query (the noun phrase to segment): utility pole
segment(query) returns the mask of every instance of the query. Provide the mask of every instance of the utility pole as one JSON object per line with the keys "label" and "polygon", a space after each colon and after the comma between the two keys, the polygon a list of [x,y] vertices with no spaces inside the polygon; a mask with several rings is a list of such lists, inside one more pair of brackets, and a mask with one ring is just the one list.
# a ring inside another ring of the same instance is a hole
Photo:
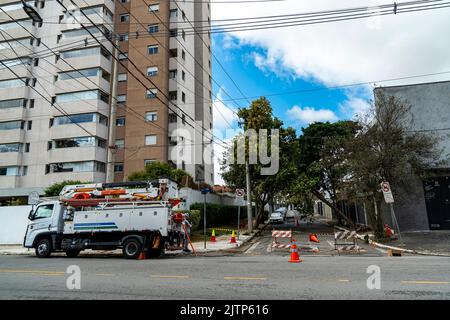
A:
{"label": "utility pole", "polygon": [[248,232],[252,234],[253,229],[252,214],[252,205],[251,192],[250,187],[251,189],[250,172],[250,168],[248,159],[246,159],[246,179],[247,199],[247,206],[248,226]]}
{"label": "utility pole", "polygon": [[107,159],[106,178],[106,183],[114,182],[114,175],[115,153],[115,148],[114,150],[115,142],[116,120],[117,98],[118,71],[118,52],[117,48],[119,45],[118,39],[116,39],[116,46],[114,49],[114,53],[115,57],[113,64],[112,82],[111,95],[111,104],[109,122],[108,147]]}

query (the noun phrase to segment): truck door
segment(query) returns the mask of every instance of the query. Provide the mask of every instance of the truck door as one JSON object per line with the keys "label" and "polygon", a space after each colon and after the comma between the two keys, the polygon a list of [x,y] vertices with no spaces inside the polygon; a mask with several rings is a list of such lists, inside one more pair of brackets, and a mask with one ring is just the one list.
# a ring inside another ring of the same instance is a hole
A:
{"label": "truck door", "polygon": [[27,233],[25,241],[25,247],[31,247],[36,236],[42,233],[49,233],[55,230],[57,226],[53,226],[53,212],[55,208],[55,204],[41,204],[36,208],[34,212],[29,218],[31,222],[30,222],[28,226]]}

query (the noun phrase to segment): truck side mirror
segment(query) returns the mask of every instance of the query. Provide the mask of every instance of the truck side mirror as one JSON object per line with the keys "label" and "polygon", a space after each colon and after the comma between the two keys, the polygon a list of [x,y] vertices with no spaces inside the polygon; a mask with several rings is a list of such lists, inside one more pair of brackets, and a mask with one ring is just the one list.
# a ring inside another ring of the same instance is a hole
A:
{"label": "truck side mirror", "polygon": [[29,213],[28,218],[29,220],[33,220],[34,214],[34,212],[32,208]]}

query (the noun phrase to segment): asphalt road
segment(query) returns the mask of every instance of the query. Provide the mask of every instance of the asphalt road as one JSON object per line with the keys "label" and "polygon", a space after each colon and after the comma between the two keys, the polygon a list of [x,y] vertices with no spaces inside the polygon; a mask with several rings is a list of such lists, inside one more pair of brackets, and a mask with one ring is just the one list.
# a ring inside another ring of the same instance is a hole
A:
{"label": "asphalt road", "polygon": [[[229,255],[210,257],[181,257],[139,261],[123,259],[119,257],[81,257],[77,258],[57,257],[46,259],[40,259],[30,256],[0,256],[0,299],[284,299],[288,300],[297,299],[450,299],[450,258],[434,257],[399,257],[341,256],[303,256],[303,262],[299,264],[288,263],[285,256],[268,254],[256,256],[245,254]],[[79,266],[81,273],[81,289],[69,290],[66,285],[69,275],[65,272],[70,265]],[[368,290],[366,283],[369,276],[366,272],[370,265],[379,266],[381,271],[381,289]]]}
{"label": "asphalt road", "polygon": [[[137,261],[124,259],[116,255],[92,255],[70,258],[61,255],[39,260],[33,256],[0,256],[0,299],[210,299],[252,300],[277,299],[287,300],[304,299],[450,299],[450,258],[413,256],[391,257],[362,243],[365,253],[337,255],[333,247],[332,229],[325,225],[303,223],[296,228],[291,224],[271,226],[259,236],[239,250],[194,257],[189,255]],[[302,263],[296,264],[288,262],[290,254],[287,250],[270,251],[271,228],[292,229],[299,245],[307,245],[309,231],[319,234],[319,253],[301,252]],[[66,272],[71,265],[79,267],[81,274],[80,289],[69,289],[66,285],[72,274]],[[366,272],[369,266],[380,267],[380,289],[368,289],[367,280],[372,274]]]}

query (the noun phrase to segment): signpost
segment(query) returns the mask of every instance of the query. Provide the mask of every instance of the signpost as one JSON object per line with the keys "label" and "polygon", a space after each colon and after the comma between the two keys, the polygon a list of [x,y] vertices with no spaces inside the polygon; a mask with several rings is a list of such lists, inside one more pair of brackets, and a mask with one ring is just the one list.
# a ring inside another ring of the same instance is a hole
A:
{"label": "signpost", "polygon": [[399,239],[401,242],[401,238],[399,226],[396,218],[393,206],[394,200],[394,199],[391,188],[389,182],[382,182],[381,184],[381,188],[384,196],[385,202],[390,205],[391,214],[393,223],[397,228],[397,230],[399,235]]}
{"label": "signpost", "polygon": [[239,241],[240,231],[240,206],[241,208],[240,202],[243,201],[244,196],[245,194],[245,190],[243,189],[236,189],[235,193],[236,197],[238,200],[238,225],[237,234],[237,238]]}

